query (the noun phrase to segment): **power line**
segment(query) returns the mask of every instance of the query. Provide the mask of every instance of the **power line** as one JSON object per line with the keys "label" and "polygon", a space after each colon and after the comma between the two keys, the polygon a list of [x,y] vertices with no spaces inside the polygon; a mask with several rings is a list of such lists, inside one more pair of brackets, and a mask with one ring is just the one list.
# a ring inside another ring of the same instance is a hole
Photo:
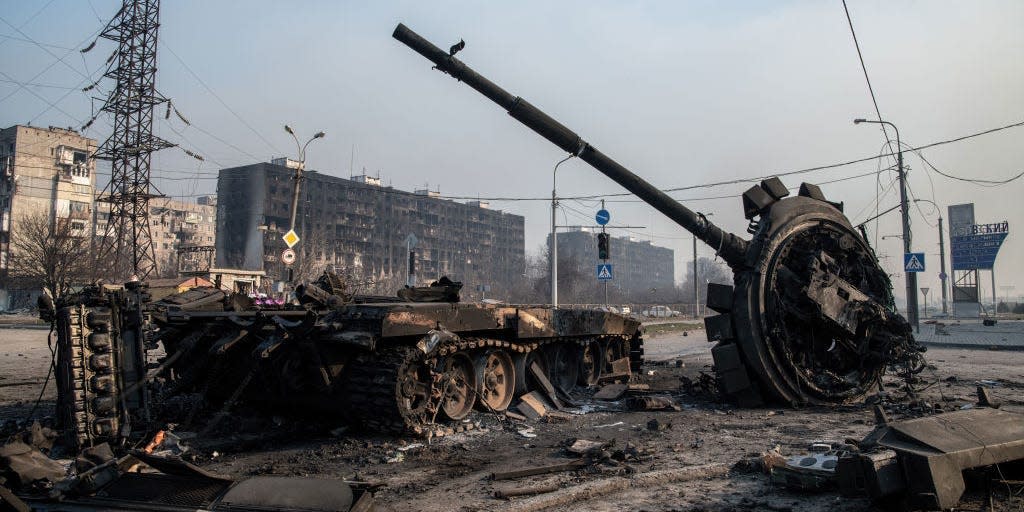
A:
{"label": "power line", "polygon": [[[34,19],[53,3],[54,0],[49,0],[32,15],[18,26],[19,29],[24,27]],[[6,42],[6,38],[5,40],[0,41],[0,45],[2,45]]]}
{"label": "power line", "polygon": [[[49,107],[57,110],[79,125],[83,123],[74,116],[61,108],[51,101],[32,90],[23,86],[20,87],[23,88],[31,94],[49,106]],[[0,74],[9,80],[13,81],[12,77],[0,69]],[[16,92],[17,90],[0,100],[1,104],[4,99],[8,98]]]}
{"label": "power line", "polygon": [[0,15],[0,21],[8,25],[29,41],[38,47],[73,71],[83,76],[87,76],[85,73],[72,66],[63,60],[67,55],[74,51],[74,48],[67,49],[63,56],[58,56],[41,43],[38,42],[23,32],[20,28],[16,27]]}
{"label": "power line", "polygon": [[278,154],[284,154],[247,122],[236,112],[200,78],[177,53],[162,40],[164,48],[174,56],[190,74],[212,95],[216,98],[218,102],[243,124],[266,144]]}
{"label": "power line", "polygon": [[[81,125],[82,122],[58,107],[52,102],[44,98],[25,86],[19,84],[19,88],[12,91],[1,99],[0,97],[0,103],[2,103],[11,97],[21,89],[23,89],[27,91],[67,116]],[[56,65],[58,61],[68,65],[62,59],[75,49],[71,48],[63,56],[53,61],[47,66],[32,77],[25,82],[27,83],[33,82]],[[90,40],[95,38],[104,28],[100,28],[74,46],[78,47]],[[4,76],[13,81],[12,77],[0,71]],[[84,76],[89,76],[84,74],[76,69],[72,68],[77,73]],[[0,42],[1,45],[5,40]],[[48,51],[52,56],[52,53]]]}
{"label": "power line", "polygon": [[1000,180],[995,180],[975,178],[964,178],[946,173],[939,170],[928,160],[927,160],[919,150],[920,148],[911,148],[910,151],[914,152],[926,165],[930,169],[940,175],[950,179],[967,182],[981,186],[992,187],[1012,182],[1024,176],[1024,170],[1011,177]]}
{"label": "power line", "polygon": [[46,84],[31,82],[21,82],[13,80],[4,79],[0,79],[0,82],[12,83],[24,87],[30,86],[37,87],[49,88],[65,90],[74,90],[79,88],[77,87],[72,87],[62,86],[50,84]]}
{"label": "power line", "polygon": [[[76,87],[67,91],[59,98],[50,104],[50,106],[31,119],[30,123],[34,122],[40,117],[47,113],[50,109],[55,108],[61,102],[77,89],[80,89],[82,85],[94,79],[91,75],[85,75],[85,79],[80,82]],[[97,68],[98,72],[101,68]]]}
{"label": "power line", "polygon": [[[847,5],[846,0],[843,0],[843,5],[850,30],[855,46],[859,60],[867,85],[878,120],[881,123],[882,119],[875,94],[870,80],[856,34],[853,26],[852,21]],[[880,124],[887,143],[891,149],[891,140],[888,135],[885,125]]]}
{"label": "power line", "polygon": [[[778,172],[764,175],[720,181],[661,189],[665,191],[673,191],[688,190],[698,188],[709,188],[722,185],[741,183],[752,183],[773,177],[790,176],[812,172],[838,168],[884,158],[897,156],[892,152],[833,164],[824,165],[791,171]],[[957,137],[912,147],[908,151],[915,151],[926,150],[926,148],[939,146],[1001,131],[1024,126],[1024,120],[1015,123]],[[442,196],[446,199],[461,200],[471,200],[478,199],[486,201],[551,201],[551,198],[480,198],[476,196]],[[615,193],[613,194],[598,194],[587,196],[577,196],[558,198],[560,200],[587,200],[633,196],[633,193]]]}
{"label": "power line", "polygon": [[62,50],[74,50],[74,48],[68,48],[68,47],[51,44],[37,42],[30,39],[13,36],[6,34],[0,34],[0,38],[29,43],[33,43],[34,44]]}

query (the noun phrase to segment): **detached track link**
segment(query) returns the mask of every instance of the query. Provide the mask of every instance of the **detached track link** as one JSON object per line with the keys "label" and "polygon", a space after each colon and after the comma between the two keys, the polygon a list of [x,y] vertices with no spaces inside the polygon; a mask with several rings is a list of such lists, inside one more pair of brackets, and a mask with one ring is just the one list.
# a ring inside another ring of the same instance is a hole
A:
{"label": "detached track link", "polygon": [[[402,373],[410,364],[425,365],[433,369],[438,368],[438,359],[462,352],[471,358],[479,351],[495,348],[506,350],[509,354],[526,353],[557,343],[580,345],[589,342],[591,338],[558,338],[520,343],[488,338],[465,337],[458,340],[443,343],[427,356],[414,346],[400,345],[379,348],[376,352],[363,354],[351,361],[345,382],[346,404],[351,415],[366,428],[377,431],[398,434],[405,433],[443,435],[443,429],[436,421],[442,418],[443,413],[434,413],[440,406],[440,397],[432,395],[432,408],[425,414],[412,414],[402,406],[398,380]],[[608,340],[620,340],[625,350],[629,349],[629,339],[622,336],[608,336]]]}
{"label": "detached track link", "polygon": [[75,446],[89,446],[113,439],[118,430],[118,402],[116,381],[116,357],[110,325],[110,312],[103,308],[90,308],[81,305],[62,309],[57,320],[58,348],[57,374],[58,384],[58,414],[63,432]]}

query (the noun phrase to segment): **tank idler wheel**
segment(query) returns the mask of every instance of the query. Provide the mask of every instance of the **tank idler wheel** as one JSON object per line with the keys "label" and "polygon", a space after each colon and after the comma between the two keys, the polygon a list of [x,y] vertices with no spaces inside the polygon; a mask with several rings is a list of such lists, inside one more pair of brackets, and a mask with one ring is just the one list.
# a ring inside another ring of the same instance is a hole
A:
{"label": "tank idler wheel", "polygon": [[548,356],[548,370],[547,375],[549,380],[556,389],[560,389],[566,392],[571,391],[575,386],[579,377],[580,363],[579,357],[580,355],[579,347],[575,344],[565,343],[557,343],[549,348],[546,352]]}
{"label": "tank idler wheel", "polygon": [[515,390],[516,374],[515,366],[510,355],[502,349],[487,351],[476,358],[474,367],[477,380],[478,405],[484,410],[502,412],[507,409],[514,395]]}
{"label": "tank idler wheel", "polygon": [[446,416],[453,420],[460,420],[466,417],[471,412],[476,399],[476,380],[472,363],[466,354],[456,353],[447,357],[444,362],[440,386],[442,394],[441,399],[441,407]]}
{"label": "tank idler wheel", "polygon": [[398,370],[396,386],[398,407],[400,415],[411,425],[425,425],[430,423],[437,409],[437,394],[430,369],[419,361],[405,361]]}
{"label": "tank idler wheel", "polygon": [[578,385],[589,387],[597,385],[602,374],[604,357],[600,342],[595,341],[590,341],[583,345],[579,349],[579,366]]}
{"label": "tank idler wheel", "polygon": [[533,350],[529,352],[516,354],[514,358],[515,396],[521,396],[531,391],[536,386],[535,379],[530,370],[530,366],[536,362],[540,367],[545,376],[549,374],[547,370],[547,361],[541,355],[539,350]]}

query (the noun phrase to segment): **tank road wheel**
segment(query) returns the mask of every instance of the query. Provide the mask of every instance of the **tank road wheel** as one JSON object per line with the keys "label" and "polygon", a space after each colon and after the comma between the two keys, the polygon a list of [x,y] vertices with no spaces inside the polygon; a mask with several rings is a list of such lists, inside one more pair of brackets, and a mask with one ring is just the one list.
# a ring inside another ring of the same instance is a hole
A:
{"label": "tank road wheel", "polygon": [[490,350],[478,356],[475,361],[476,387],[478,394],[478,404],[485,410],[501,412],[507,409],[515,393],[516,370],[511,357],[503,350]]}
{"label": "tank road wheel", "polygon": [[547,363],[538,350],[534,350],[529,352],[517,354],[514,358],[515,394],[517,397],[528,393],[535,385],[535,380],[530,370],[530,366],[536,362],[540,367],[546,376],[548,374],[547,367]]}
{"label": "tank road wheel", "polygon": [[553,386],[566,392],[572,391],[577,382],[580,368],[579,349],[575,343],[564,342],[553,345],[546,351],[548,356],[548,370],[547,375]]}
{"label": "tank road wheel", "polygon": [[603,367],[603,354],[600,343],[596,341],[589,341],[582,346],[579,350],[579,369],[577,381],[579,385],[588,387],[597,385],[601,376]]}
{"label": "tank road wheel", "polygon": [[618,338],[611,338],[602,344],[604,349],[602,351],[604,358],[603,372],[612,373],[613,371],[613,363],[618,360],[627,357],[628,353],[625,344],[625,340]]}
{"label": "tank road wheel", "polygon": [[463,353],[456,353],[445,358],[440,384],[441,394],[441,409],[451,420],[460,420],[466,417],[471,412],[477,396],[473,365],[468,356]]}

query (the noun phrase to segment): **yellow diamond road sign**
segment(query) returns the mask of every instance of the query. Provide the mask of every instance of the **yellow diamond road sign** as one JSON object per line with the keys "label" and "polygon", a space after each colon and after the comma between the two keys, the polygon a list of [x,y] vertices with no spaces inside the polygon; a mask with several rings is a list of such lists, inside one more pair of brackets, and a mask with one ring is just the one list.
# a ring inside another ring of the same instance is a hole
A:
{"label": "yellow diamond road sign", "polygon": [[290,249],[293,247],[300,241],[299,237],[294,230],[289,230],[282,238]]}

